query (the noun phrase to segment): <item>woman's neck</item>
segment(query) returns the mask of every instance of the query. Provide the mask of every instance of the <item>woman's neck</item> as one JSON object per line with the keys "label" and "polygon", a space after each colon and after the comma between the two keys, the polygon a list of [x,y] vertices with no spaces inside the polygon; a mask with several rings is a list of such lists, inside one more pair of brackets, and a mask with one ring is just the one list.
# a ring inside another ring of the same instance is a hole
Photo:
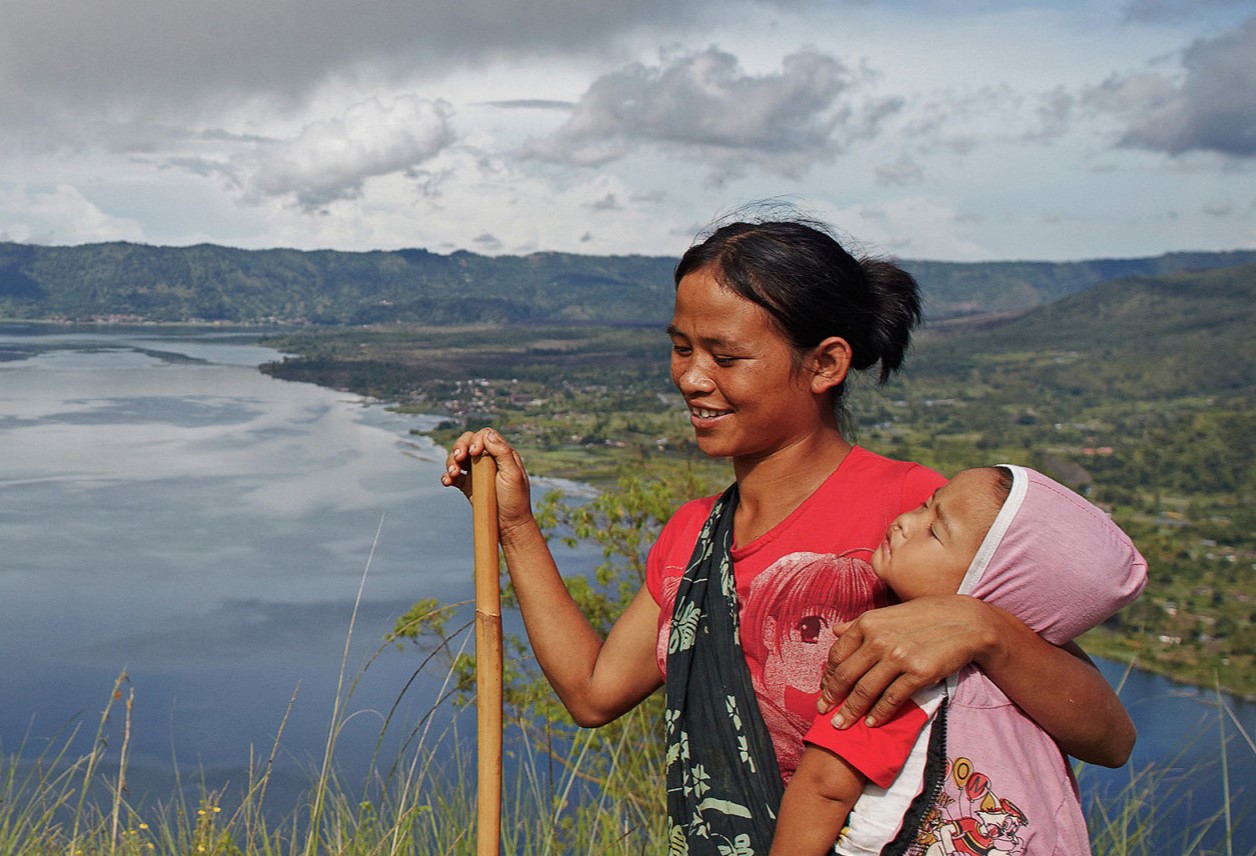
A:
{"label": "woman's neck", "polygon": [[755,460],[735,459],[733,463],[739,490],[739,499],[734,528],[734,543],[739,546],[747,544],[773,528],[799,507],[838,467],[853,447],[837,431],[828,431],[775,451],[770,457]]}

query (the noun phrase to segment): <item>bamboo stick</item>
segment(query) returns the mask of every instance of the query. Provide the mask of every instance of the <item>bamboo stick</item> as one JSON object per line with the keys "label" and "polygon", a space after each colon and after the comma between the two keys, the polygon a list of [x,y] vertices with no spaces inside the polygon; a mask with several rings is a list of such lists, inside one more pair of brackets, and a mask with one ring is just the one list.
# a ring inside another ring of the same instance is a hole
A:
{"label": "bamboo stick", "polygon": [[495,485],[496,463],[489,455],[482,455],[471,462],[471,499],[473,511],[477,708],[477,856],[498,856],[500,849],[501,823],[502,761],[502,670],[503,652],[499,578],[497,505]]}

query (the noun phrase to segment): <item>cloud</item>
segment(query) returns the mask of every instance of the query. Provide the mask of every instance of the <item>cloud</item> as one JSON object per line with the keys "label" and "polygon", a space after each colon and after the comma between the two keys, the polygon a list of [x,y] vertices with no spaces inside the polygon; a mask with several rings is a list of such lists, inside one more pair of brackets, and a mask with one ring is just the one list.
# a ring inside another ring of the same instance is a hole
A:
{"label": "cloud", "polygon": [[479,252],[492,252],[500,250],[502,246],[502,242],[495,236],[489,233],[483,233],[472,239],[471,243]]}
{"label": "cloud", "polygon": [[0,29],[0,104],[10,97],[43,101],[50,97],[83,105],[201,105],[243,93],[284,93],[297,98],[338,74],[350,74],[367,63],[402,70],[472,67],[496,56],[540,56],[549,50],[576,51],[607,42],[632,26],[662,19],[681,25],[704,13],[716,0],[705,0],[679,5],[659,0],[547,0],[543,3],[522,3],[511,0],[372,0],[310,3],[299,0],[128,0],[124,3],[86,2],[79,0],[9,0]]}
{"label": "cloud", "polygon": [[1113,77],[1087,94],[1088,103],[1123,118],[1127,124],[1119,145],[1177,155],[1193,151],[1207,151],[1240,158],[1256,157],[1256,18],[1251,19],[1216,38],[1196,41],[1182,52],[1182,74],[1174,79],[1156,72],[1137,72]]}
{"label": "cloud", "polygon": [[937,259],[987,260],[990,256],[988,250],[969,237],[963,226],[967,216],[941,201],[923,196],[906,196],[877,205],[858,205],[846,207],[818,206],[817,214],[850,233],[846,243],[874,255],[888,254],[913,259]]}
{"label": "cloud", "polygon": [[664,147],[709,164],[726,177],[741,174],[745,166],[756,165],[785,176],[802,176],[815,162],[829,162],[850,144],[875,136],[885,118],[902,108],[900,99],[873,99],[861,104],[852,96],[861,81],[857,75],[831,56],[808,50],[785,56],[780,73],[756,75],[743,72],[737,57],[713,47],[663,60],[657,67],[634,63],[597,79],[583,95],[569,120],[548,138],[531,140],[528,150],[535,157],[573,165],[598,166],[624,157],[643,146]]}
{"label": "cloud", "polygon": [[880,165],[875,168],[875,175],[878,183],[885,186],[903,186],[918,184],[924,180],[923,170],[919,163],[905,155],[893,162]]}
{"label": "cloud", "polygon": [[513,99],[511,100],[485,102],[486,105],[503,109],[513,110],[524,109],[552,111],[569,111],[575,106],[573,102],[549,99]]}
{"label": "cloud", "polygon": [[[339,117],[309,123],[292,139],[262,144],[220,169],[242,188],[246,197],[254,201],[272,197],[293,198],[303,209],[316,210],[338,200],[358,198],[367,179],[408,170],[432,159],[453,142],[454,134],[450,124],[452,109],[445,101],[432,101],[405,94],[386,102],[374,99],[354,105]],[[185,163],[185,168],[204,172],[204,163]]]}
{"label": "cloud", "polygon": [[1058,88],[1040,97],[1037,109],[1038,126],[1027,132],[1025,136],[1027,140],[1049,141],[1059,137],[1070,129],[1076,104],[1076,97],[1060,88]]}
{"label": "cloud", "polygon": [[614,193],[608,193],[604,196],[588,204],[588,207],[596,211],[623,211],[624,207]]}
{"label": "cloud", "polygon": [[0,240],[40,244],[65,243],[85,243],[114,240],[143,240],[143,228],[133,220],[110,216],[102,211],[73,186],[61,184],[50,187],[29,187],[0,183]]}

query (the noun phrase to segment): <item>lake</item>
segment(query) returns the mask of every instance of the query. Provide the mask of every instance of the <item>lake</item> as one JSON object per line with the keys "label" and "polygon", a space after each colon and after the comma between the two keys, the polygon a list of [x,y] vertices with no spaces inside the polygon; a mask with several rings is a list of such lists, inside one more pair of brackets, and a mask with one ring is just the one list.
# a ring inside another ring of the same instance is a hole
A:
{"label": "lake", "polygon": [[[175,765],[217,787],[243,787],[251,755],[264,758],[284,724],[274,800],[294,799],[309,783],[327,736],[356,598],[362,590],[347,661],[348,680],[357,679],[337,759],[349,770],[366,768],[387,711],[402,697],[390,740],[401,739],[432,705],[440,674],[424,675],[402,696],[421,656],[382,645],[396,618],[420,597],[471,598],[471,517],[464,499],[437,484],[444,453],[410,432],[433,418],[392,413],[380,404],[319,387],[270,379],[255,367],[277,356],[244,333],[147,329],[67,330],[0,325],[0,751],[32,758],[79,726],[75,745],[85,752],[119,673],[125,670],[135,697],[131,728],[131,790],[169,796]],[[1160,804],[1169,832],[1163,853],[1180,853],[1181,831],[1216,812],[1220,793],[1219,708],[1213,696],[1135,671],[1121,692],[1140,729],[1133,764],[1121,771],[1084,770],[1085,794],[1113,792],[1150,765],[1185,783]],[[1256,844],[1256,752],[1239,737],[1230,743],[1229,772],[1240,854]],[[1256,734],[1256,706],[1230,699],[1226,702],[1248,734]],[[566,573],[591,565],[589,553],[559,551]],[[116,746],[122,713],[118,702],[109,729]],[[1102,664],[1111,681],[1121,680],[1121,666]]]}
{"label": "lake", "polygon": [[[4,649],[0,659],[0,742],[5,752],[34,753],[72,722],[92,734],[118,674],[125,669],[135,693],[131,747],[133,791],[149,778],[160,786],[174,756],[184,770],[206,769],[213,780],[242,782],[251,747],[266,756],[294,692],[297,696],[283,733],[284,761],[292,781],[303,783],[327,736],[355,600],[369,558],[347,677],[356,678],[397,618],[420,596],[462,600],[471,595],[470,514],[465,499],[439,487],[440,453],[408,431],[426,421],[312,385],[276,381],[257,372],[257,364],[277,356],[248,338],[225,334],[8,332],[0,337],[0,622]],[[387,712],[420,658],[389,649],[374,661],[355,691],[352,709]],[[381,717],[361,714],[344,733],[345,758],[374,747]]]}

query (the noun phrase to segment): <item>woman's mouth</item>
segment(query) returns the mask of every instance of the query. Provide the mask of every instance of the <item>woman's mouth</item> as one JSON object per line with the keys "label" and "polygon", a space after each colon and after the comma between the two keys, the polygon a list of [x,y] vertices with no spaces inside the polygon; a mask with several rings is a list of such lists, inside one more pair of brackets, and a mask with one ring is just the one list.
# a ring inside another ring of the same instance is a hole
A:
{"label": "woman's mouth", "polygon": [[728,410],[722,410],[699,406],[690,404],[688,407],[692,420],[710,421],[718,419],[732,412]]}

